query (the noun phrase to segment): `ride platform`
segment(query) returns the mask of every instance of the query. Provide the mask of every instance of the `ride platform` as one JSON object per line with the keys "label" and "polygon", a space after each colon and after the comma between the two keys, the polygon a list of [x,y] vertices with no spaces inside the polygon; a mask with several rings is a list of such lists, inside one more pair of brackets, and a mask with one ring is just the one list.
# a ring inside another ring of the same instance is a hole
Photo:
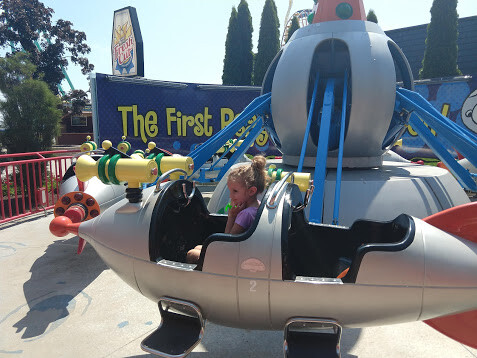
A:
{"label": "ride platform", "polygon": [[[0,300],[0,357],[70,357],[72,352],[79,357],[143,357],[152,356],[140,350],[140,343],[160,325],[160,316],[156,304],[134,291],[103,263],[91,246],[87,245],[81,255],[76,254],[78,238],[71,235],[62,240],[55,237],[48,231],[48,225],[53,216],[50,211],[46,218],[42,214],[0,226]],[[444,336],[421,322],[361,329],[344,329],[341,338],[341,358],[391,357],[449,357],[468,358],[477,357],[477,350],[466,347]],[[224,327],[207,322],[205,335],[189,356],[196,357],[283,357],[283,332],[243,330]]]}

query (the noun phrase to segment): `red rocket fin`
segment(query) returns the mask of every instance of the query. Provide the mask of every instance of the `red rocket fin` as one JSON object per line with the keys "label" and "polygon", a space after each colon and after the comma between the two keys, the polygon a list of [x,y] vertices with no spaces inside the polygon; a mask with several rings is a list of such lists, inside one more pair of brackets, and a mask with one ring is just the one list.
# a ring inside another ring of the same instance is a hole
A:
{"label": "red rocket fin", "polygon": [[473,242],[477,243],[477,202],[473,202],[445,210],[423,219],[425,222],[451,234],[455,235]]}
{"label": "red rocket fin", "polygon": [[[442,230],[473,242],[477,243],[477,202],[473,202],[443,211],[423,219],[426,222]],[[461,343],[471,347],[477,349],[477,310],[457,314],[423,321],[427,324],[441,333]]]}
{"label": "red rocket fin", "polygon": [[86,244],[86,242],[83,238],[79,238],[78,246],[77,250],[77,254],[81,254]]}

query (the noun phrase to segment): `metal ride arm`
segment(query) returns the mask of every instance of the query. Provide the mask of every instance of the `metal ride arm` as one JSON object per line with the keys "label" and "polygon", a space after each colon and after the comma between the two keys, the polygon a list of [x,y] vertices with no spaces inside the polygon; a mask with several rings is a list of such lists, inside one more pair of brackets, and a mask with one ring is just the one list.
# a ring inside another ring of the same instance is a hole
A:
{"label": "metal ride arm", "polygon": [[324,96],[322,114],[320,124],[320,128],[317,153],[316,158],[314,180],[315,188],[315,192],[311,200],[310,216],[309,221],[315,223],[322,223],[323,210],[324,190],[326,174],[326,166],[328,154],[329,140],[331,121],[333,115],[334,99],[335,79],[329,79],[328,78]]}
{"label": "metal ride arm", "polygon": [[311,127],[313,112],[314,114],[314,107],[316,102],[316,98],[318,90],[319,78],[319,73],[317,73],[316,76],[313,93],[312,98],[312,102],[311,100],[308,118],[307,125],[303,142],[298,166],[297,170],[298,172],[302,172],[303,166],[306,150],[307,144],[309,137]]}
{"label": "metal ride arm", "polygon": [[255,140],[263,129],[263,121],[262,117],[258,117],[255,121],[249,128],[251,128],[247,136],[244,140],[242,144],[238,147],[234,153],[228,161],[226,165],[223,166],[217,177],[217,181],[220,181],[230,167],[237,161],[240,156],[242,156]]}
{"label": "metal ride arm", "polygon": [[257,98],[248,105],[232,122],[217,133],[204,143],[190,153],[189,156],[193,158],[195,166],[194,172],[200,169],[224,144],[228,140],[233,137],[238,130],[243,127],[248,125],[248,120],[255,116],[259,117],[249,126],[250,133],[241,145],[237,149],[230,159],[228,164],[222,169],[219,175],[223,175],[239,156],[245,152],[252,141],[251,137],[256,134],[255,139],[263,128],[263,119],[261,117],[270,115],[270,111],[271,93],[267,93]]}
{"label": "metal ride arm", "polygon": [[414,112],[410,119],[410,124],[428,145],[456,177],[465,188],[473,191],[477,191],[477,186],[469,172],[456,161],[442,144],[438,137],[434,136],[426,125],[424,125],[423,121],[435,130],[439,137],[443,138],[447,141],[469,160],[474,166],[477,166],[477,136],[461,127],[445,117],[419,94],[399,87],[396,92],[396,110],[400,112]]}
{"label": "metal ride arm", "polygon": [[[323,100],[323,107],[320,124],[320,128],[314,175],[315,193],[311,199],[310,214],[309,221],[315,223],[322,223],[323,212],[324,190],[326,175],[326,168],[329,146],[331,123],[333,116],[335,96],[336,79],[330,77],[327,82]],[[348,72],[344,72],[344,80],[341,110],[341,124],[339,142],[339,146],[337,170],[334,201],[333,218],[332,225],[338,225],[339,219],[339,207],[341,188],[342,165],[346,120],[347,89],[348,79]],[[306,151],[306,147],[313,118],[313,114],[318,88],[319,77],[318,73],[315,82],[306,131],[300,158],[298,169],[302,168]]]}
{"label": "metal ride arm", "polygon": [[346,109],[347,97],[348,73],[346,70],[344,78],[343,97],[342,103],[341,122],[340,132],[339,147],[337,169],[337,173],[335,189],[334,207],[333,216],[333,225],[338,225],[339,221],[339,208],[341,188],[342,168],[344,146],[344,142],[346,122]]}

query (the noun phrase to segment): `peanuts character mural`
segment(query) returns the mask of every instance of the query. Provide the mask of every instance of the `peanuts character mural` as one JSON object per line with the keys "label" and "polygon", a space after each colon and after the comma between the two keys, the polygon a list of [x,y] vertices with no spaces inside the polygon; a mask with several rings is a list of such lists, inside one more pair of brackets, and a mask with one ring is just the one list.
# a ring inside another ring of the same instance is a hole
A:
{"label": "peanuts character mural", "polygon": [[476,90],[470,94],[465,101],[462,107],[461,116],[463,122],[465,126],[473,132],[477,133],[477,90]]}

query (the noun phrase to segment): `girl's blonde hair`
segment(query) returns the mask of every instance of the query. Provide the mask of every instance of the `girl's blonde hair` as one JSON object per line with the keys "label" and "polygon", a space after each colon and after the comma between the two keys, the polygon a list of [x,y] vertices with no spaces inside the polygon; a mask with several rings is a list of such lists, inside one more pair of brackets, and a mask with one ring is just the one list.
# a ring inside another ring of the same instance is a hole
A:
{"label": "girl's blonde hair", "polygon": [[257,189],[257,193],[261,193],[265,189],[266,183],[266,174],[265,170],[266,160],[264,156],[258,155],[253,158],[250,165],[242,165],[238,167],[231,170],[228,176],[228,180],[236,182],[241,182],[248,188],[255,186]]}

